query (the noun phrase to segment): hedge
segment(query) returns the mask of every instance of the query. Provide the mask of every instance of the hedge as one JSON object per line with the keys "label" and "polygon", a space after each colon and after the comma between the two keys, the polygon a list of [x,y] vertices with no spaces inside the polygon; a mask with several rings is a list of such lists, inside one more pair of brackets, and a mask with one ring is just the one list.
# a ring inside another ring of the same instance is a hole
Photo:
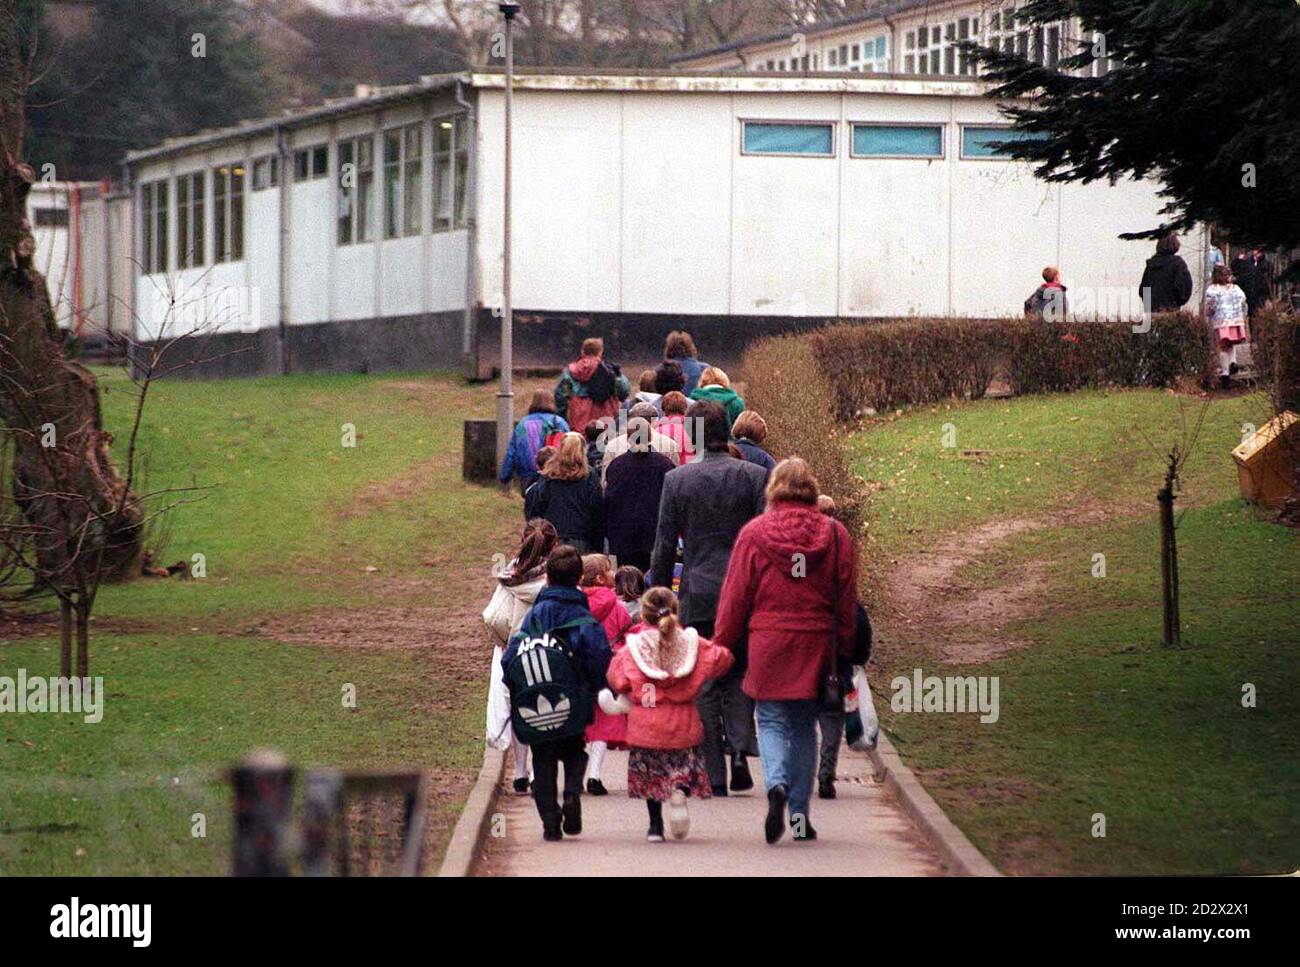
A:
{"label": "hedge", "polygon": [[830,384],[837,419],[847,422],[867,408],[879,411],[955,398],[982,399],[995,379],[1002,376],[1013,394],[1068,391],[1091,386],[1168,386],[1189,375],[1202,378],[1212,371],[1212,343],[1204,323],[1188,313],[1154,315],[1148,331],[1134,332],[1129,322],[1050,322],[1039,320],[908,319],[873,323],[838,323],[810,335],[814,356]]}

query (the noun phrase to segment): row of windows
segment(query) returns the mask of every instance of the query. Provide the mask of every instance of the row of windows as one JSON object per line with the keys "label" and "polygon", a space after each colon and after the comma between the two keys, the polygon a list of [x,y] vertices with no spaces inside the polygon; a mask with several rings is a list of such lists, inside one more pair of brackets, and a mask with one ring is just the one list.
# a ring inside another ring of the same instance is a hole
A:
{"label": "row of windows", "polygon": [[[904,158],[941,159],[945,157],[945,125],[939,124],[856,123],[851,123],[850,156],[856,158]],[[835,157],[835,124],[831,122],[787,122],[743,121],[742,150],[744,154],[822,157]],[[996,143],[1016,141],[1035,136],[1003,126],[989,125],[960,125],[960,157],[964,159],[1006,158],[1008,153],[995,147]]]}
{"label": "row of windows", "polygon": [[[380,230],[387,239],[422,234],[424,177],[422,124],[418,122],[383,131],[381,141],[382,228],[376,217],[376,171],[373,136],[366,135],[339,141],[336,147],[337,212],[336,241],[340,246],[373,241]],[[207,170],[141,184],[142,261],[147,274],[164,272],[173,266],[168,252],[172,189],[174,184],[177,251],[175,267],[183,269],[208,265],[206,254]],[[466,226],[469,141],[464,114],[434,119],[431,176],[433,231],[445,231]],[[213,263],[240,260],[244,256],[245,168],[241,163],[212,168]],[[321,144],[295,150],[292,156],[293,181],[301,183],[325,177],[329,172],[329,144]],[[252,161],[251,191],[257,192],[280,185],[279,156],[268,155]]]}
{"label": "row of windows", "polygon": [[[895,68],[906,74],[972,76],[978,74],[978,65],[959,46],[964,41],[978,41],[1006,52],[1015,52],[1036,63],[1055,68],[1067,53],[1064,46],[1066,22],[1043,25],[1031,25],[1018,20],[1013,7],[993,11],[983,23],[985,30],[981,35],[981,17],[975,16],[959,17],[945,23],[925,24],[904,31],[901,62]],[[891,69],[887,34],[860,42],[841,44],[826,51],[826,70],[885,72]],[[782,71],[819,70],[821,66],[819,52],[787,58],[772,58],[758,64],[759,69]],[[1107,72],[1108,62],[1103,52],[1089,69],[1094,77]],[[1098,37],[1088,38],[1096,44]]]}

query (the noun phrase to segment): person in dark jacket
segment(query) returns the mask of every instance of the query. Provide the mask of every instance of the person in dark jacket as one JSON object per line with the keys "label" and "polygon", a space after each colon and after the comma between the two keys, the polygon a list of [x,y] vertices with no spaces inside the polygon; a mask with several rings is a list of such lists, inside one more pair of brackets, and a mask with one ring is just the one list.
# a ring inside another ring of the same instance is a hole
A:
{"label": "person in dark jacket", "polygon": [[778,464],[766,487],[767,510],[743,528],[735,543],[717,611],[714,642],[733,650],[745,641],[748,658],[743,687],[746,694],[756,702],[759,744],[768,799],[764,836],[772,844],[783,835],[789,805],[789,824],[797,840],[816,839],[808,813],[817,759],[816,731],[823,669],[829,661],[853,656],[856,634],[856,557],[852,541],[844,525],[817,510],[818,483],[805,461],[793,457]]}
{"label": "person in dark jacket", "polygon": [[752,410],[745,410],[740,413],[732,427],[733,441],[742,458],[763,468],[769,475],[776,465],[776,461],[762,446],[767,434],[767,424],[761,415]]}
{"label": "person in dark jacket", "polygon": [[630,395],[630,384],[618,366],[605,359],[603,340],[597,336],[583,340],[579,358],[566,366],[554,391],[556,410],[566,416],[571,427],[583,427],[591,420],[616,414],[622,401]]}
{"label": "person in dark jacket", "polygon": [[685,331],[671,331],[665,340],[664,359],[675,361],[681,366],[685,380],[685,386],[676,389],[689,398],[698,384],[701,374],[710,365],[699,360],[697,351],[690,333]]}
{"label": "person in dark jacket", "polygon": [[1047,266],[1041,271],[1043,282],[1023,304],[1025,318],[1045,320],[1049,322],[1063,322],[1068,314],[1067,288],[1060,280],[1060,270],[1054,266]]}
{"label": "person in dark jacket", "polygon": [[606,532],[610,553],[616,557],[620,565],[630,564],[644,572],[649,569],[656,533],[658,513],[665,476],[678,465],[672,458],[656,451],[646,442],[649,436],[647,420],[639,417],[628,421],[629,450],[614,459],[607,468],[604,498]]}
{"label": "person in dark jacket", "polygon": [[1178,254],[1180,243],[1176,235],[1170,233],[1161,238],[1157,244],[1156,253],[1148,259],[1139,287],[1140,297],[1151,313],[1177,311],[1190,300],[1193,290],[1193,281],[1185,261]]}
{"label": "person in dark jacket", "polygon": [[1248,309],[1248,317],[1252,318],[1269,302],[1269,288],[1263,272],[1259,267],[1258,258],[1261,254],[1258,249],[1243,252],[1234,257],[1230,265],[1233,280],[1246,296]]}
{"label": "person in dark jacket", "polygon": [[[732,459],[728,452],[729,420],[721,404],[700,402],[691,410],[691,418],[701,420],[704,453],[698,461],[676,468],[665,476],[658,518],[658,527],[648,580],[652,586],[671,586],[678,538],[683,542],[683,569],[680,588],[682,622],[707,639],[712,636],[717,605],[733,544],[743,525],[763,512],[766,472],[748,461]],[[731,790],[740,791],[753,787],[745,757],[756,754],[752,703],[742,691],[743,657],[738,652],[736,666],[702,690],[697,702],[705,729],[703,749],[714,795],[727,795],[727,771],[723,753],[723,720],[732,751]]]}
{"label": "person in dark jacket", "polygon": [[512,434],[499,474],[499,481],[503,486],[507,485],[512,477],[518,479],[521,495],[538,479],[539,471],[536,454],[546,443],[547,437],[568,432],[570,428],[567,422],[556,413],[549,393],[541,389],[533,395],[527,415],[518,422]]}
{"label": "person in dark jacket", "polygon": [[[543,825],[543,838],[549,841],[562,840],[564,832],[574,836],[581,832],[581,792],[587,757],[583,732],[566,738],[531,745],[534,773],[533,789],[535,802]],[[525,616],[521,626],[543,631],[556,628],[583,616],[591,617],[587,596],[578,586],[583,570],[582,557],[573,546],[559,545],[553,549],[546,562],[547,584]],[[612,654],[602,626],[593,620],[568,631],[566,639],[574,654],[584,685],[591,690],[593,712],[596,697],[604,684]],[[524,636],[514,637],[502,658],[503,670],[508,669]],[[558,767],[564,765],[563,808],[557,801]]]}
{"label": "person in dark jacket", "polygon": [[555,454],[541,471],[540,480],[525,494],[525,514],[528,519],[539,517],[550,521],[558,533],[561,541],[578,548],[579,554],[603,551],[604,535],[604,508],[599,475],[592,473],[586,458],[586,441],[581,434],[570,432],[564,436]]}
{"label": "person in dark jacket", "polygon": [[677,360],[666,360],[655,369],[654,389],[661,397],[657,407],[662,415],[662,397],[672,392],[682,393],[686,384],[686,380],[682,366]]}

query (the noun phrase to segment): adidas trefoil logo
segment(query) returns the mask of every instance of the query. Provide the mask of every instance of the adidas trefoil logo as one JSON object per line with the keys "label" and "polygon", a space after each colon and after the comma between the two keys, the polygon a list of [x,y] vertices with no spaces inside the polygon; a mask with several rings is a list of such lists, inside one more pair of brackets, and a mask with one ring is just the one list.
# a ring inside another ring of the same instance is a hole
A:
{"label": "adidas trefoil logo", "polygon": [[526,722],[539,731],[550,731],[562,727],[569,716],[571,709],[571,704],[568,698],[562,698],[554,705],[543,695],[538,697],[537,706],[535,710],[524,706],[519,707],[519,713]]}

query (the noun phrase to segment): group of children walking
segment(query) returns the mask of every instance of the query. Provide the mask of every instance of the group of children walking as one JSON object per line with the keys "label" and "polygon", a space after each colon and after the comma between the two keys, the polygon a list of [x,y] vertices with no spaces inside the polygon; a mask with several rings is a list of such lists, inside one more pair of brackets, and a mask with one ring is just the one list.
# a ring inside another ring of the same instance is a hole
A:
{"label": "group of children walking", "polygon": [[[634,566],[617,567],[605,554],[580,555],[574,547],[557,543],[554,528],[541,519],[527,522],[519,554],[498,579],[498,588],[483,617],[501,642],[494,658],[494,692],[507,703],[515,755],[514,791],[528,793],[527,755],[533,753],[532,792],[547,842],[582,832],[581,793],[606,795],[601,768],[609,748],[628,748],[628,795],[647,801],[649,842],[686,838],[689,830],[688,798],[709,798],[712,790],[699,748],[704,728],[694,701],[704,683],[731,668],[733,655],[679,624],[677,595],[664,586],[645,590],[644,575]],[[532,604],[521,612],[518,605],[531,592]],[[564,768],[563,790],[559,786],[559,766]],[[495,737],[503,745],[504,728]]]}

